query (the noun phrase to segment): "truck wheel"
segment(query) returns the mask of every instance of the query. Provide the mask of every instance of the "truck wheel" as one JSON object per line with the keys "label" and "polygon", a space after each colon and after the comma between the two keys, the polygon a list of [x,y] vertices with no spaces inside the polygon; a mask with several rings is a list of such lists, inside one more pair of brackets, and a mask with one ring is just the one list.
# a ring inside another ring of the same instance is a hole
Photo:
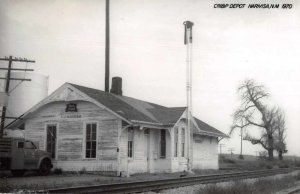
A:
{"label": "truck wheel", "polygon": [[12,175],[16,177],[22,177],[24,175],[25,171],[26,170],[11,170]]}
{"label": "truck wheel", "polygon": [[41,164],[39,169],[39,173],[41,176],[45,176],[49,174],[50,172],[51,167],[51,163],[47,160],[43,160]]}

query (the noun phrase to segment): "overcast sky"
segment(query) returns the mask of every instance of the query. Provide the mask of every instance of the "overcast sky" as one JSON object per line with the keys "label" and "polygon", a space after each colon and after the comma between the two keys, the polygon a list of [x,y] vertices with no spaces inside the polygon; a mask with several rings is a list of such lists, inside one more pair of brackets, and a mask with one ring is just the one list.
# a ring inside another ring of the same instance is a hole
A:
{"label": "overcast sky", "polygon": [[[232,115],[239,104],[239,99],[236,91],[239,84],[247,78],[255,79],[259,83],[265,85],[271,95],[270,104],[278,105],[285,111],[288,131],[287,142],[289,154],[300,156],[300,129],[299,125],[300,107],[300,13],[299,2],[289,0],[284,3],[293,3],[293,8],[289,10],[281,9],[214,9],[214,4],[220,1],[202,0],[112,0],[111,5],[111,76],[121,76],[123,80],[123,91],[124,95],[167,106],[186,106],[186,51],[183,41],[183,21],[190,20],[195,24],[193,30],[193,109],[194,115],[223,132],[228,134],[232,119]],[[36,73],[49,75],[49,94],[66,82],[69,82],[104,90],[104,70],[105,22],[105,0],[0,0],[0,57],[12,55],[37,60],[35,64],[27,66],[34,68]],[[222,151],[227,153],[229,148],[235,148],[235,153],[239,153],[239,133],[235,133],[231,140],[224,140],[220,142],[227,145]],[[246,142],[244,152],[248,154],[254,154],[262,148]],[[283,3],[275,0],[265,0],[264,3]],[[226,4],[240,2],[235,0],[225,0]],[[246,3],[255,3],[259,1],[250,1]],[[1,67],[6,64],[0,62]]]}

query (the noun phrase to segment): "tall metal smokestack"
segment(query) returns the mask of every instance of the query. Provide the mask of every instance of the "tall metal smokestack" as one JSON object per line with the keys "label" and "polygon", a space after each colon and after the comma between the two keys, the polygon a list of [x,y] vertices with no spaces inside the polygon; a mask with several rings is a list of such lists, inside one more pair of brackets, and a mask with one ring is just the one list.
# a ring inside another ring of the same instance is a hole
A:
{"label": "tall metal smokestack", "polygon": [[109,64],[110,50],[109,46],[110,46],[109,27],[109,0],[106,0],[106,33],[105,50],[105,92],[109,92]]}
{"label": "tall metal smokestack", "polygon": [[187,67],[187,129],[188,133],[187,141],[189,146],[187,151],[188,159],[187,168],[189,172],[192,168],[192,156],[191,149],[190,149],[192,145],[191,140],[191,134],[193,134],[191,118],[192,114],[192,32],[193,22],[189,21],[186,21],[182,24],[184,24],[184,44],[186,45],[187,53],[186,59]]}

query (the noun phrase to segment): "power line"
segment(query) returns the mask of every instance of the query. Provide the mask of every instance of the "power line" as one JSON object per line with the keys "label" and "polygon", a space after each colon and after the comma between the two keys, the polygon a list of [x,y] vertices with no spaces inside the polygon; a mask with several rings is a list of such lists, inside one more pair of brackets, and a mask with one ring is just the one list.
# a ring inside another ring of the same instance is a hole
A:
{"label": "power line", "polygon": [[[35,63],[35,61],[33,60],[29,60],[25,58],[15,57],[10,56],[8,57],[0,58],[0,61],[8,61],[8,67],[6,68],[1,68],[0,70],[2,70],[7,71],[6,78],[4,77],[0,77],[0,79],[6,80],[5,87],[5,92],[8,97],[10,91],[9,89],[10,85],[10,81],[13,80],[27,81],[31,81],[31,79],[25,79],[25,76],[23,79],[19,78],[11,78],[11,71],[25,71],[23,72],[29,71],[33,71],[33,69],[27,69],[27,63]],[[6,116],[7,108],[5,104],[2,108],[1,122],[0,125],[0,139],[3,135],[3,133],[5,126],[5,120],[7,117]],[[12,65],[13,62],[26,62],[26,67],[25,69],[15,68],[12,67],[13,63]],[[19,118],[17,118],[9,117],[10,118],[17,119]]]}

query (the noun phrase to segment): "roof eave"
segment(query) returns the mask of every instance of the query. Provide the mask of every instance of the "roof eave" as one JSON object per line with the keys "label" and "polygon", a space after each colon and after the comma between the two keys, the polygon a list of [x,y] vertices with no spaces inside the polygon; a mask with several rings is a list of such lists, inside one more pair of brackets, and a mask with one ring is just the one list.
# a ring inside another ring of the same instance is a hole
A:
{"label": "roof eave", "polygon": [[134,120],[129,120],[131,121],[133,125],[139,125],[151,127],[158,128],[169,128],[174,126],[174,124],[172,124],[156,123],[144,121]]}
{"label": "roof eave", "polygon": [[193,134],[205,135],[209,136],[218,137],[229,138],[229,136],[227,135],[222,133],[221,135],[221,133],[217,133],[204,131],[203,130],[201,131]]}

